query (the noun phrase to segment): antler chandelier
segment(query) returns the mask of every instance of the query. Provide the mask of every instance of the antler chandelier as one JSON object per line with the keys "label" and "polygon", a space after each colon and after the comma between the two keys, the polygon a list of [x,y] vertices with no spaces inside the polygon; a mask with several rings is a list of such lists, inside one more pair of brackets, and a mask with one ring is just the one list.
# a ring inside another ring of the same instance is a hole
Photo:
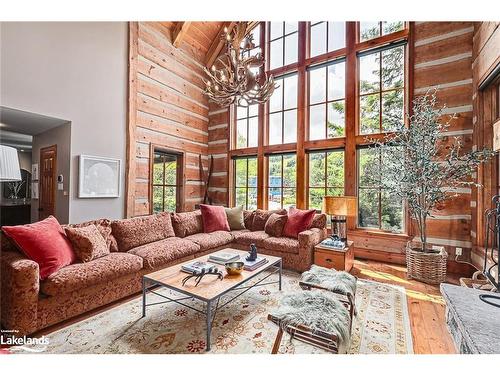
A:
{"label": "antler chandelier", "polygon": [[205,92],[209,98],[218,104],[222,107],[226,107],[234,103],[245,107],[254,104],[265,103],[271,96],[277,86],[274,81],[272,75],[268,77],[266,73],[260,74],[261,68],[266,62],[260,52],[255,55],[250,55],[250,51],[256,47],[253,41],[253,35],[249,33],[248,27],[246,22],[239,22],[232,33],[225,28],[226,52],[216,59],[210,70],[206,68],[204,70],[210,80],[204,80],[206,87]]}

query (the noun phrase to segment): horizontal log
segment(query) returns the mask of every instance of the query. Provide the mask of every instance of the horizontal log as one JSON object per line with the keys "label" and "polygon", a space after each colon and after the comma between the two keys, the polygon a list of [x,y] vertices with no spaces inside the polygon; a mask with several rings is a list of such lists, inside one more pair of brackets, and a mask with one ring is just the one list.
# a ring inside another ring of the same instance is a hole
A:
{"label": "horizontal log", "polygon": [[497,65],[500,61],[500,55],[498,52],[500,49],[500,27],[497,27],[482,49],[480,54],[475,58],[473,66],[473,74],[475,82],[480,84]]}
{"label": "horizontal log", "polygon": [[144,143],[151,143],[176,150],[203,154],[207,154],[208,148],[206,145],[192,142],[187,140],[164,134],[141,128],[137,128],[136,133],[136,140],[140,141]]}
{"label": "horizontal log", "polygon": [[427,44],[415,47],[415,64],[441,59],[449,56],[453,56],[472,51],[472,32],[464,34],[452,38],[440,40]]}
{"label": "horizontal log", "polygon": [[222,124],[228,124],[229,122],[229,113],[227,112],[222,112],[224,113],[210,114],[209,115],[209,122],[208,127]]}
{"label": "horizontal log", "polygon": [[209,131],[209,135],[208,140],[211,141],[221,140],[224,139],[228,139],[229,133],[228,129],[226,128],[218,128],[220,129],[210,130]]}
{"label": "horizontal log", "polygon": [[[455,107],[466,105],[470,105],[472,100],[472,82],[464,85],[446,88],[441,88],[437,89],[436,94],[438,101],[438,106]],[[426,93],[422,93],[420,94],[415,94],[415,97],[421,96]]]}
{"label": "horizontal log", "polygon": [[475,26],[474,30],[473,43],[473,58],[477,57],[495,31],[499,26],[500,22],[491,22],[483,21],[485,22],[480,22],[479,26]]}
{"label": "horizontal log", "polygon": [[423,22],[415,24],[414,32],[415,30],[415,41],[426,39],[437,36],[443,35],[459,30],[467,28],[472,27],[472,22]]}
{"label": "horizontal log", "polygon": [[439,65],[427,67],[416,70],[414,74],[415,88],[425,87],[469,79],[472,77],[470,68],[473,60],[470,57],[465,59],[461,60]]}

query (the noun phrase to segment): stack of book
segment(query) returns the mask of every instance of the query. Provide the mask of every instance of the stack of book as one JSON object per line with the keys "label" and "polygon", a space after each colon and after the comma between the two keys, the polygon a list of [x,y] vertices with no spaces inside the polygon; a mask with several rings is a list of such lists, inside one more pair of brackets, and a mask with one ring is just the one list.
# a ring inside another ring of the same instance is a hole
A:
{"label": "stack of book", "polygon": [[240,257],[238,253],[220,251],[209,255],[208,261],[210,262],[224,265],[226,263],[230,262],[239,261]]}
{"label": "stack of book", "polygon": [[242,259],[242,260],[244,263],[244,269],[248,271],[252,271],[267,263],[269,261],[265,258],[261,257],[258,256],[255,261],[250,261],[246,259]]}
{"label": "stack of book", "polygon": [[205,272],[209,271],[215,268],[215,266],[201,261],[194,261],[196,262],[189,263],[181,266],[181,270],[188,273],[203,272],[201,271],[205,270]]}

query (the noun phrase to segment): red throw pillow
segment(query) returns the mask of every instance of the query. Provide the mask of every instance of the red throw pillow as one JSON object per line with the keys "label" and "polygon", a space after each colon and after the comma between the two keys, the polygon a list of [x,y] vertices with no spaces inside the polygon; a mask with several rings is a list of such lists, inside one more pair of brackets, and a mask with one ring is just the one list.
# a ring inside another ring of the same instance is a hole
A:
{"label": "red throw pillow", "polygon": [[308,229],[311,225],[317,210],[300,210],[293,207],[289,211],[288,218],[284,227],[283,232],[283,236],[297,238],[299,233]]}
{"label": "red throw pillow", "polygon": [[202,217],[204,232],[209,233],[216,231],[230,231],[230,229],[225,210],[224,206],[216,206],[200,204],[200,208]]}
{"label": "red throw pillow", "polygon": [[40,272],[40,279],[42,280],[63,267],[69,265],[75,261],[75,256],[71,244],[65,235],[64,231],[55,217],[51,216],[39,222],[31,224],[15,226],[3,226],[2,230],[28,258],[39,264]]}

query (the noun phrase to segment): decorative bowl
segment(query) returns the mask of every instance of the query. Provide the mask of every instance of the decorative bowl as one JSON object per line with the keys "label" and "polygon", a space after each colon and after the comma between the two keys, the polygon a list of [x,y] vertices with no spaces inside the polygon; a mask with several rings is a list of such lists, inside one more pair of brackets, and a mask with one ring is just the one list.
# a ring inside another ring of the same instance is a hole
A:
{"label": "decorative bowl", "polygon": [[235,262],[231,262],[225,263],[225,268],[229,276],[230,275],[240,275],[244,267],[244,263],[241,261],[233,261]]}

